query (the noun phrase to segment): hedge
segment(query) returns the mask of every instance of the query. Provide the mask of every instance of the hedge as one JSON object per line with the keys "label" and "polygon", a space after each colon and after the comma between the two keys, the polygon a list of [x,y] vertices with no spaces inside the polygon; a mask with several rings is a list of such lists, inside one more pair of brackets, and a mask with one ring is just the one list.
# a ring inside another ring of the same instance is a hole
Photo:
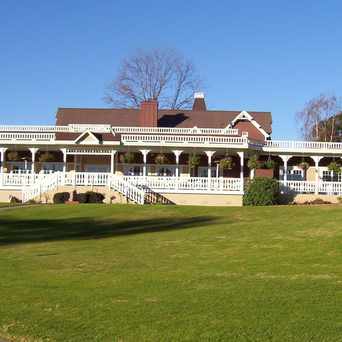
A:
{"label": "hedge", "polygon": [[263,206],[279,204],[280,195],[278,182],[274,179],[263,177],[257,177],[249,182],[245,190],[245,194],[243,198],[243,204],[247,206]]}

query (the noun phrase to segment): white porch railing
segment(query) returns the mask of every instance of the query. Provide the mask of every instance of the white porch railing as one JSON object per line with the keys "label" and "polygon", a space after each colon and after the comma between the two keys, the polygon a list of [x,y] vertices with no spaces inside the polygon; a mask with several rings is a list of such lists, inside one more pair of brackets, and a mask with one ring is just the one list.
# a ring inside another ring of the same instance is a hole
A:
{"label": "white porch railing", "polygon": [[124,180],[132,184],[139,186],[146,186],[157,192],[177,192],[182,193],[182,192],[205,193],[211,192],[212,193],[242,193],[240,178],[226,178],[188,177],[178,177],[140,176],[124,176]]}
{"label": "white porch railing", "polygon": [[342,182],[325,182],[321,181],[317,183],[316,182],[302,181],[280,181],[281,187],[284,192],[291,192],[305,194],[309,193],[314,194],[342,195]]}
{"label": "white porch railing", "polygon": [[204,145],[223,145],[226,147],[232,145],[242,147],[248,147],[248,137],[235,137],[213,136],[206,136],[184,135],[140,135],[142,134],[128,135],[124,134],[121,138],[122,142],[127,145],[131,144],[135,144],[156,145],[162,144],[179,145],[185,144]]}
{"label": "white porch railing", "polygon": [[1,132],[0,135],[0,141],[5,141],[7,142],[16,141],[35,142],[33,141],[41,142],[45,142],[54,141],[55,139],[55,134],[53,133],[42,133],[36,132],[28,133],[30,132],[25,133],[15,132]]}
{"label": "white porch railing", "polygon": [[264,145],[264,149],[268,151],[276,150],[277,151],[288,151],[299,152],[297,151],[305,152],[305,150],[315,150],[320,153],[323,151],[330,151],[332,152],[338,150],[342,153],[342,143],[338,142],[326,142],[304,141],[297,141],[293,140],[289,141],[283,140],[271,140],[269,141],[265,141]]}
{"label": "white porch railing", "polygon": [[237,129],[226,128],[222,129],[212,128],[199,128],[195,127],[191,128],[186,128],[164,127],[112,127],[113,133],[126,134],[197,134],[208,135],[206,134],[213,135],[239,135],[239,130]]}
{"label": "white porch railing", "polygon": [[110,173],[101,173],[81,172],[69,172],[64,174],[63,184],[67,186],[107,186],[109,181]]}
{"label": "white porch railing", "polygon": [[300,181],[289,181],[283,182],[285,181],[280,181],[281,187],[284,192],[306,193],[315,193],[316,191],[316,182]]}
{"label": "white porch railing", "polygon": [[46,175],[44,174],[21,173],[20,173],[1,173],[0,176],[0,185],[1,187],[14,188],[20,188],[22,187],[31,185],[37,182],[38,179],[42,179],[46,177]]}

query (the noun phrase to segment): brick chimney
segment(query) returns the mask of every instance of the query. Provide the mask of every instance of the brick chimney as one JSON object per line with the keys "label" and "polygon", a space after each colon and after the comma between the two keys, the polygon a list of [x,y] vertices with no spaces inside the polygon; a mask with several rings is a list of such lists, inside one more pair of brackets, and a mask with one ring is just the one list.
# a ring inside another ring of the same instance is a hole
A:
{"label": "brick chimney", "polygon": [[143,101],[141,105],[139,116],[139,125],[142,127],[157,127],[158,117],[158,102],[159,101],[150,99],[151,100]]}
{"label": "brick chimney", "polygon": [[203,92],[195,92],[194,95],[194,101],[192,109],[194,111],[205,111],[207,110]]}

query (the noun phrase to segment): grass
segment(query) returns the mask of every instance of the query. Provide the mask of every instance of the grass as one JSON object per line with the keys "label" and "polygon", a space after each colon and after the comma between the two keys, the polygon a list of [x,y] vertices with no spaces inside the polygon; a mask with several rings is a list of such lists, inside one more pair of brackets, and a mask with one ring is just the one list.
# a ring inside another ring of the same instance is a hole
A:
{"label": "grass", "polygon": [[338,206],[257,207],[231,208],[157,206],[153,207],[92,205],[70,206],[61,205],[14,209],[0,212],[0,336],[15,341],[266,341],[342,341],[342,209]]}

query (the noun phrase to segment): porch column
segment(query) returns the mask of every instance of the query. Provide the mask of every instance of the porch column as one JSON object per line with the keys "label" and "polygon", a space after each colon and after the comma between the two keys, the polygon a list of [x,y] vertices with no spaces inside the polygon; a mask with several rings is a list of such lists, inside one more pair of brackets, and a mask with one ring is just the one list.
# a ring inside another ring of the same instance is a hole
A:
{"label": "porch column", "polygon": [[319,163],[323,156],[315,156],[311,158],[314,160],[315,164],[315,195],[318,195],[319,191],[319,184],[320,180],[319,175]]}
{"label": "porch column", "polygon": [[284,177],[283,182],[284,180],[284,186],[287,186],[287,177],[288,171],[287,173],[288,169],[288,160],[293,156],[287,155],[279,155],[279,156],[282,160],[284,164]]}
{"label": "porch column", "polygon": [[35,173],[35,157],[38,150],[38,148],[32,148],[28,149],[30,150],[32,157],[31,173]]}
{"label": "porch column", "polygon": [[179,175],[179,158],[181,154],[184,151],[180,150],[173,150],[172,152],[174,153],[176,162],[176,176],[178,179]]}
{"label": "porch column", "polygon": [[140,151],[143,155],[143,164],[144,162],[143,169],[143,175],[145,178],[147,174],[146,170],[147,156],[150,151],[151,150],[140,150]]}
{"label": "porch column", "polygon": [[62,154],[63,152],[63,173],[67,172],[66,171],[67,154],[67,153],[65,148],[63,148],[64,149],[61,149]]}
{"label": "porch column", "polygon": [[111,152],[111,156],[110,173],[113,174],[114,174],[115,170],[114,162],[115,160],[115,155],[117,151],[116,150],[112,150]]}
{"label": "porch column", "polygon": [[7,148],[0,148],[0,173],[3,173],[3,167],[5,159],[5,155]]}
{"label": "porch column", "polygon": [[244,192],[244,152],[238,152],[238,154],[240,158],[240,189],[242,195]]}
{"label": "porch column", "polygon": [[208,162],[208,190],[212,189],[211,188],[211,175],[212,177],[211,173],[212,157],[215,153],[217,151],[205,151],[206,156],[207,154]]}

